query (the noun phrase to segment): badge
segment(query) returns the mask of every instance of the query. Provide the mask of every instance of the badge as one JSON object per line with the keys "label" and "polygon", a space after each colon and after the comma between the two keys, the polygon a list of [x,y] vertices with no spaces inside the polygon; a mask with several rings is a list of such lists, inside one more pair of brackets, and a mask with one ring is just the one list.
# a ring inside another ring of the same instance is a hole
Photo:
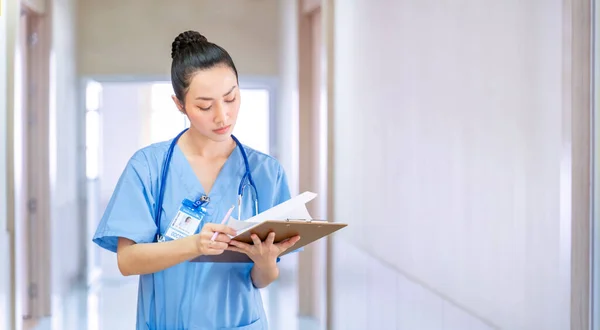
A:
{"label": "badge", "polygon": [[179,239],[196,234],[197,231],[206,213],[206,208],[187,199],[183,201],[176,215],[170,223],[165,235],[167,237],[173,239]]}

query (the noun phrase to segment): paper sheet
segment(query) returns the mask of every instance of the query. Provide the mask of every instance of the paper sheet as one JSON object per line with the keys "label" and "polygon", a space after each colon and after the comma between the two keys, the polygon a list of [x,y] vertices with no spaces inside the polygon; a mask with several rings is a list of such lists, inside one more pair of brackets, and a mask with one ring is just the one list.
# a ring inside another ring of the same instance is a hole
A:
{"label": "paper sheet", "polygon": [[230,227],[235,230],[238,234],[251,227],[257,224],[257,222],[253,222],[249,220],[245,221],[241,221],[237,220],[234,218],[230,218],[230,219],[227,224],[228,227]]}
{"label": "paper sheet", "polygon": [[306,207],[306,203],[314,199],[318,194],[311,192],[305,192],[291,199],[265,211],[247,220],[243,221],[236,220],[235,218],[231,218],[226,225],[236,230],[238,235],[242,234],[245,231],[254,226],[267,220],[305,220],[312,219]]}
{"label": "paper sheet", "polygon": [[258,222],[262,222],[266,220],[275,220],[298,219],[310,219],[310,215],[307,210],[305,204],[314,199],[318,194],[311,192],[305,192],[297,196],[263,212],[249,219],[249,221]]}

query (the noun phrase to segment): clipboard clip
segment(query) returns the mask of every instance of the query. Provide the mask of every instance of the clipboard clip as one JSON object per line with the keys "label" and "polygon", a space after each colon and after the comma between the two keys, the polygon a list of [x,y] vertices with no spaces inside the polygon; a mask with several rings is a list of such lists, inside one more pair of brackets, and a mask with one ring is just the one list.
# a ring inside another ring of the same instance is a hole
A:
{"label": "clipboard clip", "polygon": [[314,221],[312,220],[316,221],[320,221],[319,220],[309,219],[292,219],[286,218],[286,222],[298,221],[302,222],[311,223]]}

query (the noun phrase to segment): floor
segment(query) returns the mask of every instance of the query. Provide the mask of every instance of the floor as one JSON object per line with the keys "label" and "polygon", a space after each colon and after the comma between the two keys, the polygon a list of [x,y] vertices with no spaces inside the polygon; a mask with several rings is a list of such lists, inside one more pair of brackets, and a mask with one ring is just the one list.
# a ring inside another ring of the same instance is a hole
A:
{"label": "floor", "polygon": [[[101,278],[93,285],[88,287],[84,285],[78,288],[74,288],[71,294],[63,299],[57,298],[53,299],[53,317],[42,321],[34,330],[73,330],[77,329],[100,330],[104,329],[119,330],[129,330],[135,328],[135,319],[137,299],[137,277]],[[282,260],[280,264],[281,274],[279,280],[263,291],[263,298],[271,329],[308,330],[320,330],[314,321],[297,317],[297,286],[296,269],[297,261],[294,257],[287,260]]]}

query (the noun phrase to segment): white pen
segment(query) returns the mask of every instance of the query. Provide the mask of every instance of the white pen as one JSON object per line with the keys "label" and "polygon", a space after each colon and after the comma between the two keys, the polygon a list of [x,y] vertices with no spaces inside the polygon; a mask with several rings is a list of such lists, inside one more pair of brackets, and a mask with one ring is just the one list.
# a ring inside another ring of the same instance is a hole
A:
{"label": "white pen", "polygon": [[[228,211],[224,217],[221,222],[221,224],[225,224],[228,220],[235,206],[236,205],[232,205],[232,206]],[[212,241],[214,241],[217,237],[219,233],[220,232],[215,232],[212,237],[211,240]]]}

